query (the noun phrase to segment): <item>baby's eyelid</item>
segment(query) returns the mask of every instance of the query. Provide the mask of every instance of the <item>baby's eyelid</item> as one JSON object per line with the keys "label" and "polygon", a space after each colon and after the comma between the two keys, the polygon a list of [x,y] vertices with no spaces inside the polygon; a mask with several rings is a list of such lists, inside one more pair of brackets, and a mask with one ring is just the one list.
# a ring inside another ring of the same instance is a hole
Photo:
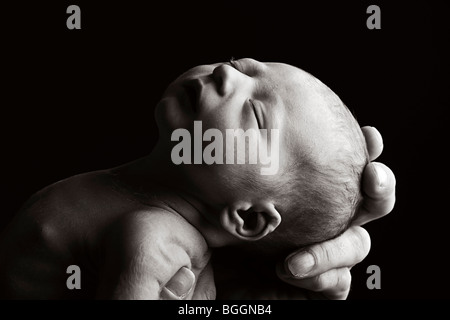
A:
{"label": "baby's eyelid", "polygon": [[260,115],[257,110],[257,106],[255,105],[255,101],[253,99],[249,99],[250,104],[253,110],[253,112],[256,118],[258,124],[258,128],[261,129],[263,128],[263,125],[260,118]]}

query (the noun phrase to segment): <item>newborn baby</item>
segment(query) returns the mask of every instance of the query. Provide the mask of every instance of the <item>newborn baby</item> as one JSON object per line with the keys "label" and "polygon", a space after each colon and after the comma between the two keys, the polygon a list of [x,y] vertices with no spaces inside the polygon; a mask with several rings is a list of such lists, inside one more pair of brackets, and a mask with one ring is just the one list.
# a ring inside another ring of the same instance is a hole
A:
{"label": "newborn baby", "polygon": [[[260,249],[265,253],[284,253],[295,248],[335,237],[347,228],[362,198],[360,190],[360,176],[368,160],[364,137],[357,122],[342,101],[327,86],[311,75],[295,67],[279,63],[262,63],[252,59],[242,59],[228,63],[200,66],[189,70],[169,86],[156,111],[162,146],[171,145],[172,151],[177,147],[170,144],[169,140],[179,141],[172,134],[182,128],[195,133],[194,122],[200,121],[206,137],[209,128],[216,128],[229,138],[225,131],[232,129],[247,131],[277,130],[278,141],[272,135],[258,134],[246,144],[247,155],[236,155],[248,159],[257,150],[250,145],[255,142],[264,149],[268,144],[277,171],[264,174],[262,163],[239,165],[228,159],[212,165],[196,164],[185,157],[185,162],[173,168],[180,188],[188,191],[195,201],[201,217],[220,228],[210,233],[203,233],[209,245],[218,246],[245,241],[261,240],[252,244],[252,250]],[[226,150],[223,154],[229,155],[229,141],[226,141]]]}
{"label": "newborn baby", "polygon": [[[160,137],[151,155],[116,168],[78,175],[56,183],[40,191],[26,203],[12,224],[24,223],[24,228],[9,228],[4,232],[0,263],[0,286],[7,297],[34,297],[34,287],[45,287],[46,281],[61,280],[60,292],[50,292],[44,299],[68,295],[66,269],[53,267],[75,264],[81,267],[85,292],[91,290],[92,296],[109,297],[125,282],[137,288],[136,298],[158,299],[165,284],[176,271],[170,268],[188,267],[197,275],[204,265],[197,265],[209,248],[238,245],[255,254],[273,258],[302,246],[336,237],[348,227],[361,200],[360,177],[368,159],[364,138],[357,122],[339,98],[326,86],[311,75],[295,67],[279,63],[262,63],[252,59],[242,59],[226,63],[198,66],[184,73],[169,86],[155,109]],[[144,271],[152,284],[143,288],[140,279],[131,272],[117,283],[113,274],[132,259],[144,259],[148,268]],[[24,250],[38,261],[39,276],[28,274],[21,266],[31,262],[6,259],[13,250]],[[30,221],[36,221],[48,252],[43,256],[35,249],[28,233],[11,234],[35,225]],[[226,132],[232,129],[236,132],[250,132],[244,148],[233,148],[236,141],[221,143],[219,137],[229,137]],[[117,239],[123,239],[124,234],[129,238],[150,243],[153,250],[145,252],[124,247]],[[98,244],[107,242],[112,250],[123,252],[123,259],[119,261],[100,249]],[[255,152],[266,149],[269,161],[249,162],[251,158],[261,160]],[[101,283],[89,282],[99,276],[92,270],[103,270]],[[143,236],[136,233],[142,223],[149,232]],[[21,241],[7,246],[7,238],[17,238]],[[104,225],[89,222],[104,216]],[[196,142],[189,138],[199,134],[203,141]],[[86,252],[78,252],[75,248],[86,247]],[[118,228],[108,225],[112,220]],[[272,169],[264,171],[269,163]]]}

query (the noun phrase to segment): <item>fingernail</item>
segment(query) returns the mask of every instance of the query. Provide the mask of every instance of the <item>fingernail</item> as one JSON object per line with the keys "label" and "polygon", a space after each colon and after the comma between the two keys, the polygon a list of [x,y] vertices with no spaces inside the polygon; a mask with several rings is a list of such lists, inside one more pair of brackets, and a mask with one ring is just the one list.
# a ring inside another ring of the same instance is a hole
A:
{"label": "fingernail", "polygon": [[379,187],[383,187],[386,185],[387,181],[387,175],[385,171],[380,165],[376,164],[375,165],[375,171],[377,178]]}
{"label": "fingernail", "polygon": [[294,277],[300,278],[305,276],[312,270],[315,265],[315,260],[313,256],[313,255],[306,251],[305,251],[300,254],[295,255],[290,258],[288,262],[288,266],[289,270]]}
{"label": "fingernail", "polygon": [[187,296],[192,289],[195,281],[195,277],[193,273],[187,267],[182,267],[178,272],[176,277],[172,278],[166,285],[165,287],[175,295],[182,299]]}

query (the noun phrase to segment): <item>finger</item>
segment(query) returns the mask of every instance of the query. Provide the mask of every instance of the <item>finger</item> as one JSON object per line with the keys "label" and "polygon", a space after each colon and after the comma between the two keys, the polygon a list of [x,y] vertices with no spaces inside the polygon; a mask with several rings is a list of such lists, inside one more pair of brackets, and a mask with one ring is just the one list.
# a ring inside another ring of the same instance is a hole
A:
{"label": "finger", "polygon": [[208,264],[198,276],[198,278],[192,298],[192,299],[197,300],[214,300],[216,297],[216,289],[214,280],[213,269],[210,261]]}
{"label": "finger", "polygon": [[166,246],[164,241],[159,242],[154,240],[159,236],[165,237],[158,225],[154,224],[148,215],[139,213],[135,215],[128,215],[117,221],[106,235],[103,242],[104,258],[103,267],[100,274],[100,283],[98,287],[98,297],[102,299],[126,299],[135,300],[139,299],[152,300],[161,299],[161,293],[167,298],[173,299],[181,295],[182,299],[184,289],[192,284],[193,280],[189,270],[182,267],[191,266],[190,262],[183,248],[178,246]]}
{"label": "finger", "polygon": [[333,269],[315,276],[299,280],[297,280],[293,283],[288,280],[287,282],[301,288],[311,291],[316,292],[322,295],[309,295],[315,299],[319,299],[324,297],[328,299],[340,299],[338,300],[346,299],[350,290],[351,280],[351,274],[349,268],[343,267],[344,268]]}
{"label": "finger", "polygon": [[323,298],[333,300],[345,300],[348,296],[350,289],[352,277],[349,268],[342,268],[338,269],[334,269],[315,277],[311,279],[306,279],[303,281],[310,282],[304,285],[311,287],[309,290],[316,293],[316,295],[310,295],[311,298],[317,297],[315,299]]}
{"label": "finger", "polygon": [[333,269],[352,266],[363,260],[367,255],[370,249],[370,237],[366,230],[358,226],[353,226],[337,238],[313,245],[292,254],[285,260],[283,272],[278,275],[284,281],[288,281],[295,286],[296,280],[316,276]]}
{"label": "finger", "polygon": [[363,173],[362,182],[362,188],[365,195],[360,209],[352,224],[361,226],[362,225],[373,220],[380,218],[391,212],[394,206],[396,197],[395,196],[396,179],[393,173],[385,164],[374,162],[367,165]]}
{"label": "finger", "polygon": [[369,160],[372,161],[379,157],[382,152],[383,148],[383,142],[382,137],[380,133],[376,128],[368,126],[366,126],[361,128],[362,131],[365,138],[369,155]]}
{"label": "finger", "polygon": [[193,290],[195,282],[195,276],[193,272],[189,269],[183,266],[169,281],[161,291],[161,299],[166,300],[182,300],[186,298]]}

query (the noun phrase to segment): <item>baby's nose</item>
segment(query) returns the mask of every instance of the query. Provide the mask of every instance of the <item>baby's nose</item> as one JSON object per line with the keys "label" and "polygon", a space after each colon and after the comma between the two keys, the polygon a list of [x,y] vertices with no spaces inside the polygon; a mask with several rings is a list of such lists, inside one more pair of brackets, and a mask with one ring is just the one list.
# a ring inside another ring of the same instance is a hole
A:
{"label": "baby's nose", "polygon": [[213,71],[212,75],[214,80],[216,84],[219,95],[224,96],[228,95],[234,91],[234,83],[238,74],[237,70],[230,66],[225,64],[221,64],[220,66],[216,67]]}

